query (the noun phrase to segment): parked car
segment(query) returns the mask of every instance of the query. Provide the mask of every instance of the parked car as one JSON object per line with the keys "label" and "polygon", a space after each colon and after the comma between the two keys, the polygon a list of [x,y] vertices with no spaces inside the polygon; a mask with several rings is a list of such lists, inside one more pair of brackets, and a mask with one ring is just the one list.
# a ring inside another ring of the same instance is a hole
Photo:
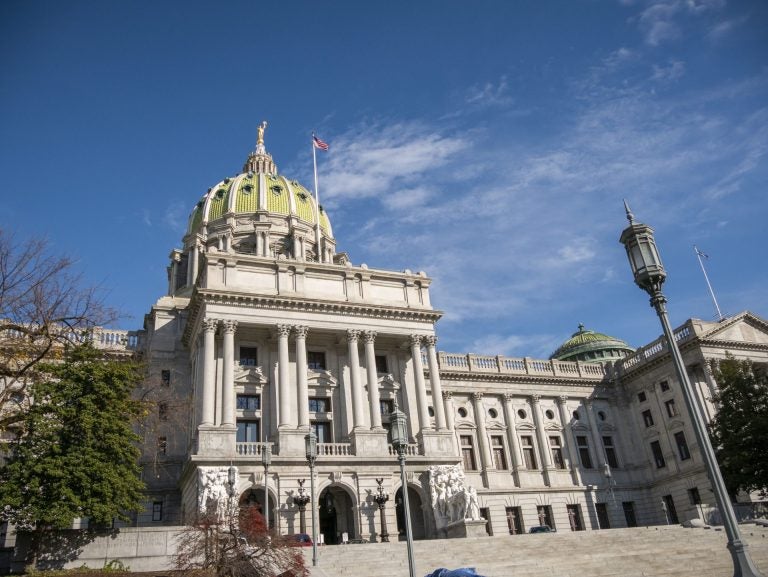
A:
{"label": "parked car", "polygon": [[529,528],[529,533],[533,534],[534,533],[548,533],[555,532],[554,530],[547,525],[541,525],[537,526],[534,526]]}
{"label": "parked car", "polygon": [[313,545],[312,538],[308,534],[304,533],[300,533],[298,534],[288,535],[287,537],[290,541],[292,546],[303,547],[310,547]]}

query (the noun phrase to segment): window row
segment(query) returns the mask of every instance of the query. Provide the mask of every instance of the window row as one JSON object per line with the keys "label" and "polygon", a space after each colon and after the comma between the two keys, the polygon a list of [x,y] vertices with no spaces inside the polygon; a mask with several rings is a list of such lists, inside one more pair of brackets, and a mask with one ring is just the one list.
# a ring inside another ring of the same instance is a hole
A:
{"label": "window row", "polygon": [[[683,430],[673,434],[680,462],[681,461],[685,461],[691,458],[691,456]],[[650,442],[651,451],[656,468],[658,469],[666,467],[666,462],[659,440]]]}

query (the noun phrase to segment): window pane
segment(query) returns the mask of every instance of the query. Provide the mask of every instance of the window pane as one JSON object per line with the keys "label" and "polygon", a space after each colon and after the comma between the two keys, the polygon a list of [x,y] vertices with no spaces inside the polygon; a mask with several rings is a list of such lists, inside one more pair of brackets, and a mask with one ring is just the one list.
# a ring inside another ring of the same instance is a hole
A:
{"label": "window pane", "polygon": [[316,370],[326,370],[326,360],[324,352],[312,351],[307,351],[307,360],[308,368]]}
{"label": "window pane", "polygon": [[260,395],[237,395],[237,410],[252,411],[260,410]]}
{"label": "window pane", "polygon": [[240,357],[239,364],[242,366],[256,366],[258,363],[257,348],[253,347],[242,346],[240,349]]}

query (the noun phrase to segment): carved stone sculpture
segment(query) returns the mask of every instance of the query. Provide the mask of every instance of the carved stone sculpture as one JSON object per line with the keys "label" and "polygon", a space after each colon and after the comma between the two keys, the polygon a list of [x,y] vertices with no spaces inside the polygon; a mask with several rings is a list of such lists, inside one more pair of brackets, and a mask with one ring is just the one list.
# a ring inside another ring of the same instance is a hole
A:
{"label": "carved stone sculpture", "polygon": [[432,507],[437,529],[442,529],[450,524],[467,519],[476,520],[480,519],[479,506],[476,489],[465,486],[464,473],[459,465],[430,466],[430,494]]}
{"label": "carved stone sculpture", "polygon": [[[229,467],[201,467],[198,469],[199,475],[198,510],[201,515],[213,514],[220,520],[224,519],[231,500],[233,498],[232,489],[229,485]],[[235,478],[237,475],[235,468]]]}

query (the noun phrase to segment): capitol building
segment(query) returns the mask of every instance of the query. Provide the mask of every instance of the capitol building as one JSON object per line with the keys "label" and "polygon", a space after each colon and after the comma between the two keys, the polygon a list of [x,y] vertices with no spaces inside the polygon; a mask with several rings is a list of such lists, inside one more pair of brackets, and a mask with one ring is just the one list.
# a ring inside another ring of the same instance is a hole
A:
{"label": "capitol building", "polygon": [[[143,448],[143,478],[147,486],[147,506],[131,526],[174,526],[192,522],[205,506],[206,474],[235,470],[232,489],[238,499],[268,509],[270,525],[282,535],[300,532],[300,508],[294,499],[309,491],[309,470],[305,454],[305,435],[314,430],[318,440],[314,508],[324,544],[347,540],[380,540],[379,485],[390,497],[383,510],[392,540],[404,530],[403,490],[408,492],[414,539],[446,537],[436,506],[434,471],[458,471],[475,494],[482,530],[488,534],[525,533],[533,526],[548,525],[560,532],[714,520],[714,498],[685,408],[670,356],[663,338],[635,350],[621,340],[581,326],[547,359],[447,352],[439,350],[439,311],[430,302],[431,278],[424,272],[382,270],[357,264],[337,245],[330,217],[301,183],[280,173],[265,147],[262,129],[256,149],[248,155],[241,173],[216,182],[193,206],[182,244],[170,254],[167,292],[150,308],[141,331],[103,335],[103,347],[126,347],[141,353],[149,369],[144,388],[158,399],[156,416]],[[674,331],[704,415],[714,416],[713,395],[718,388],[707,363],[727,355],[768,363],[768,322],[746,311],[718,322],[691,319]],[[406,414],[410,440],[406,453],[407,487],[403,487],[391,441],[390,418],[396,407]],[[269,446],[272,458],[267,479],[260,454]]]}

